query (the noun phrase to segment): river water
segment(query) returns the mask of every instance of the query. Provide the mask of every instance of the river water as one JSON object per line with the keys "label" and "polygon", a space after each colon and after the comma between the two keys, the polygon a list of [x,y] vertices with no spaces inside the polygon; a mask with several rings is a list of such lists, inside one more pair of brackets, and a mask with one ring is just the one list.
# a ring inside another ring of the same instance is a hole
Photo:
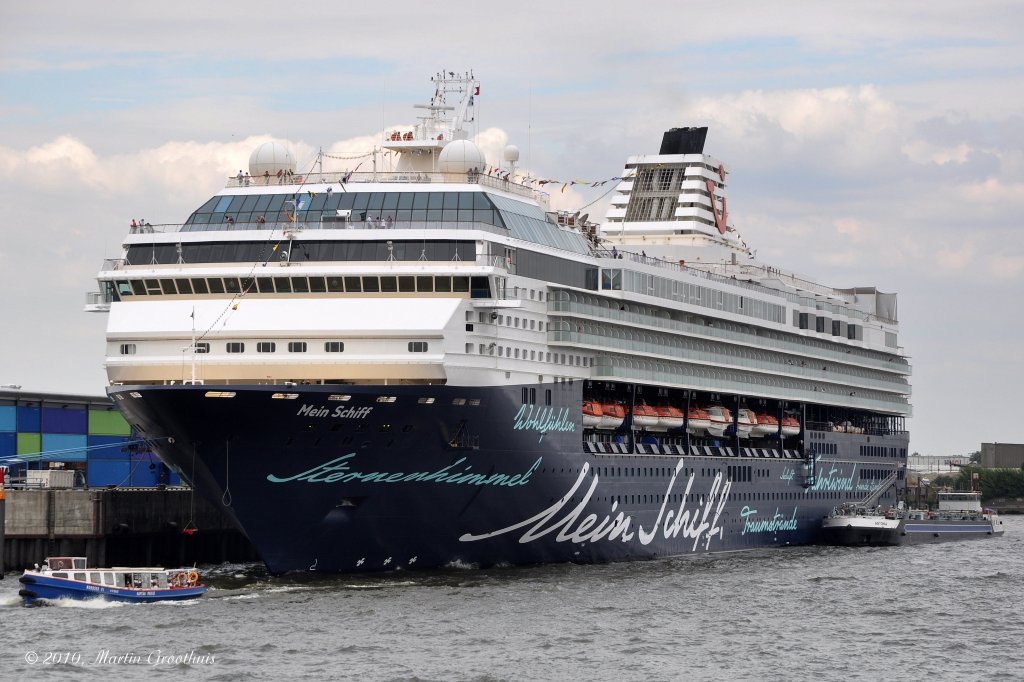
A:
{"label": "river water", "polygon": [[118,679],[519,680],[1018,680],[1024,678],[1024,582],[1024,517],[1005,517],[1003,538],[897,548],[797,548],[598,566],[562,565],[480,571],[469,568],[368,577],[309,575],[269,578],[258,564],[208,566],[202,571],[212,589],[195,602],[134,605],[71,602],[30,608],[19,607],[17,573],[0,582],[0,679]]}

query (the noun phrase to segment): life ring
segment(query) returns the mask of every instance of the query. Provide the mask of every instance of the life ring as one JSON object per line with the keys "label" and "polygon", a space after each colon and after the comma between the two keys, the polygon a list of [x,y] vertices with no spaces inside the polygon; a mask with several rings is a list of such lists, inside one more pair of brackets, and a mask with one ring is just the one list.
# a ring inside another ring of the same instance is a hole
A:
{"label": "life ring", "polygon": [[187,581],[190,586],[195,586],[198,582],[199,576],[198,572],[194,570],[190,570],[187,575]]}
{"label": "life ring", "polygon": [[186,576],[184,572],[180,572],[172,577],[171,583],[172,587],[183,587],[185,584]]}

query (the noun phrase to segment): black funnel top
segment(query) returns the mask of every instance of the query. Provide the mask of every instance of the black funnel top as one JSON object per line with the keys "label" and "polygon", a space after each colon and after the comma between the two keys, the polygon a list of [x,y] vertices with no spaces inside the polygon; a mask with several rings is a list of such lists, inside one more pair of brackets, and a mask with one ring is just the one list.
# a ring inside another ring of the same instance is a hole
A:
{"label": "black funnel top", "polygon": [[686,128],[674,128],[664,133],[659,154],[665,155],[672,154],[699,154],[703,152],[708,127],[688,127]]}

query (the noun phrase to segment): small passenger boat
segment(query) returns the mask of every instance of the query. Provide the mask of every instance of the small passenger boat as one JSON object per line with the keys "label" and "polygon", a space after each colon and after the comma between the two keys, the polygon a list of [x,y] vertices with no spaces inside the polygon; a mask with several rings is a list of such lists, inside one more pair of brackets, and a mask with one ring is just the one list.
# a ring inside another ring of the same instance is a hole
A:
{"label": "small passenger boat", "polygon": [[195,568],[170,569],[158,568],[102,568],[88,567],[85,557],[52,557],[46,559],[42,567],[26,570],[20,579],[23,587],[18,591],[25,605],[30,605],[41,599],[103,599],[112,601],[146,603],[150,602],[186,600],[201,597],[207,590]]}

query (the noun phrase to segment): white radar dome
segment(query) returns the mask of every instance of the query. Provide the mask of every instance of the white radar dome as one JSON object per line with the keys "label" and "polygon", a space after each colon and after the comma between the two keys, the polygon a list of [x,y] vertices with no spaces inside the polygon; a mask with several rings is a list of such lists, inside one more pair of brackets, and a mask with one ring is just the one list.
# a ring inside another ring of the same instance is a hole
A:
{"label": "white radar dome", "polygon": [[254,177],[261,177],[267,174],[274,176],[280,171],[287,171],[294,172],[296,165],[291,153],[283,143],[271,141],[262,144],[253,151],[249,160],[249,174]]}
{"label": "white radar dome", "polygon": [[520,153],[518,147],[514,145],[509,145],[504,148],[503,153],[503,157],[505,161],[514,163],[518,161],[520,157]]}
{"label": "white radar dome", "polygon": [[439,170],[444,173],[466,173],[474,169],[479,172],[484,172],[486,168],[485,158],[479,147],[469,140],[455,140],[446,144],[440,153],[438,161]]}

